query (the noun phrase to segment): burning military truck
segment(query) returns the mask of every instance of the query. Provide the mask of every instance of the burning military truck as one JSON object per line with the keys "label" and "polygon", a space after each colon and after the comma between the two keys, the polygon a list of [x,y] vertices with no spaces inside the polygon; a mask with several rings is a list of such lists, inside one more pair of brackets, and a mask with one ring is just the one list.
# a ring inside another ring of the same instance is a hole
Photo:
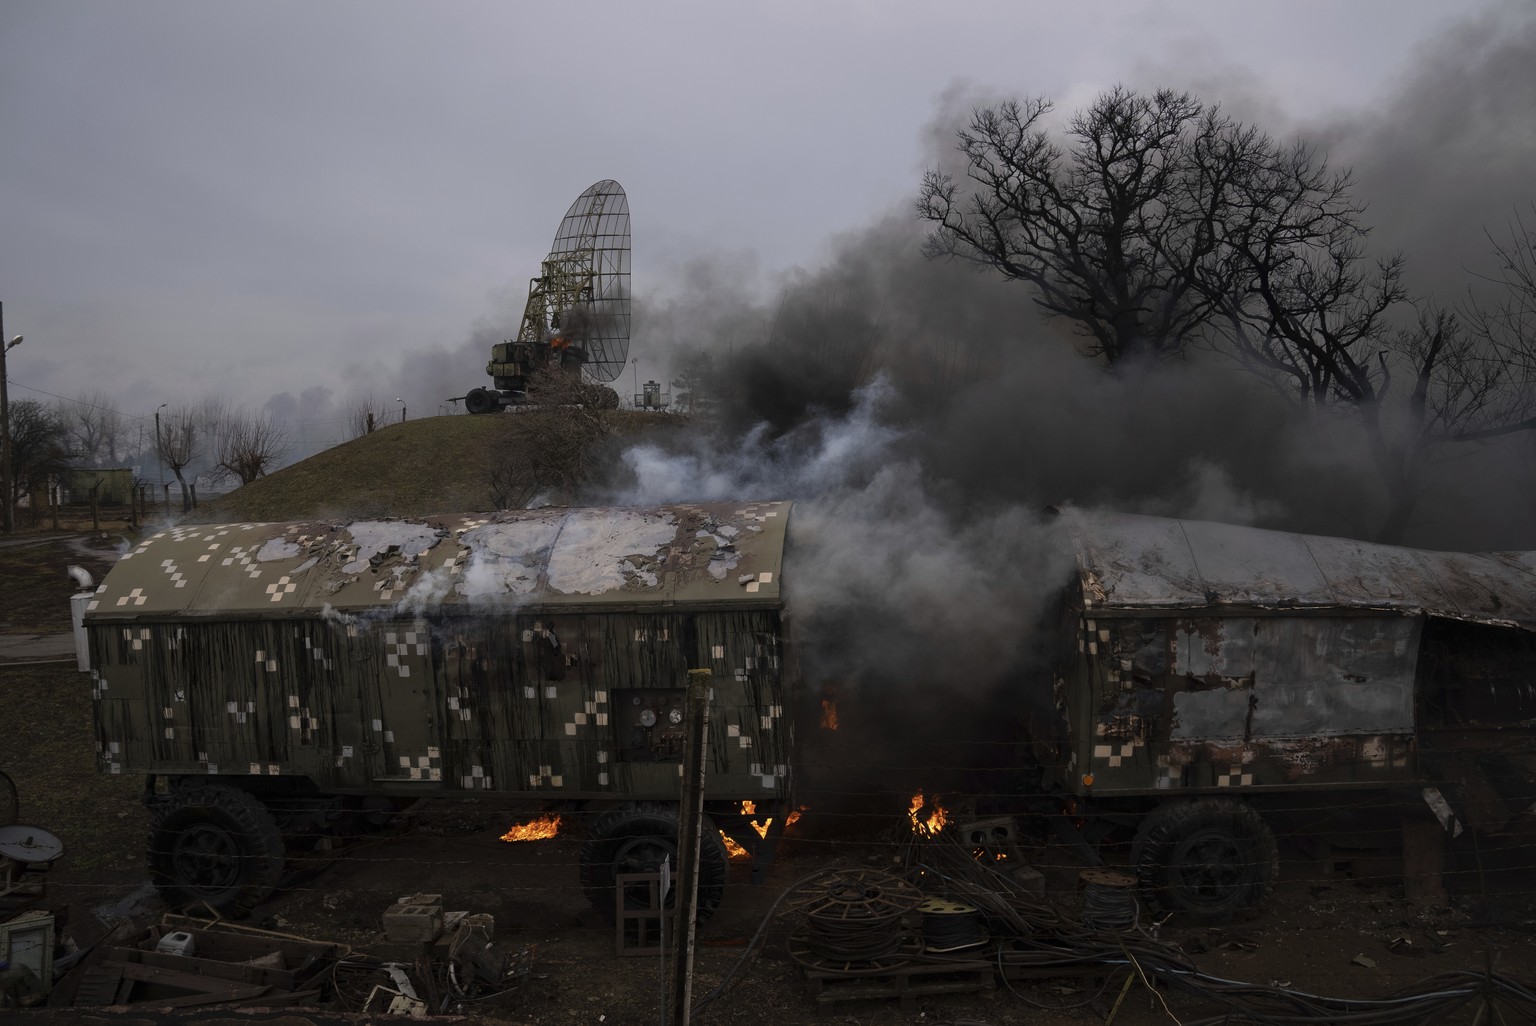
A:
{"label": "burning military truck", "polygon": [[[269,895],[283,876],[285,843],[338,828],[391,802],[453,794],[517,794],[611,806],[591,821],[581,867],[583,884],[600,913],[616,915],[616,876],[653,870],[676,845],[687,670],[712,670],[707,814],[699,879],[701,915],[719,904],[727,872],[721,829],[765,867],[779,835],[760,836],[740,812],[744,800],[783,825],[790,791],[792,676],[785,671],[781,590],[788,503],[768,502],[624,509],[551,509],[405,520],[177,527],[153,536],[125,555],[94,593],[77,597],[77,625],[94,683],[100,765],[106,773],[143,775],[154,817],[148,855],[152,878],[169,903],[239,911]],[[645,894],[623,895],[627,905],[644,907]]]}
{"label": "burning military truck", "polygon": [[[553,509],[390,521],[176,527],[142,542],[79,605],[77,624],[94,677],[101,765],[105,772],[143,774],[154,815],[149,868],[171,903],[247,908],[278,885],[287,843],[332,829],[387,802],[451,794],[515,794],[609,805],[590,822],[581,879],[598,910],[614,916],[618,876],[653,870],[675,848],[687,670],[714,671],[700,909],[719,903],[727,864],[716,825],[766,867],[789,810],[797,688],[783,591],[789,504],[768,502],[623,509]],[[1048,668],[1026,671],[998,722],[1032,713],[1028,744],[1043,775],[1032,795],[1063,794],[1090,838],[1119,823],[1135,831],[1130,856],[1146,896],[1165,909],[1221,914],[1262,901],[1275,879],[1278,817],[1377,807],[1491,835],[1509,829],[1536,805],[1536,553],[1447,554],[1221,524],[1063,509],[1058,520],[1078,566],[1070,580],[1038,582],[1063,596],[1047,632]],[[740,811],[745,802],[773,821],[765,839]]]}
{"label": "burning military truck", "polygon": [[1165,908],[1214,913],[1259,903],[1274,880],[1277,852],[1272,820],[1304,809],[1313,824],[1354,805],[1437,818],[1452,836],[1469,826],[1488,835],[1509,830],[1536,805],[1536,552],[1473,554],[1435,552],[1197,521],[1062,509],[1061,518],[1076,553],[1078,572],[1061,602],[1049,712],[1033,718],[1032,744],[1048,788],[1068,792],[1080,821],[1096,825],[1120,821],[1136,829],[1131,858],[1146,894]]}

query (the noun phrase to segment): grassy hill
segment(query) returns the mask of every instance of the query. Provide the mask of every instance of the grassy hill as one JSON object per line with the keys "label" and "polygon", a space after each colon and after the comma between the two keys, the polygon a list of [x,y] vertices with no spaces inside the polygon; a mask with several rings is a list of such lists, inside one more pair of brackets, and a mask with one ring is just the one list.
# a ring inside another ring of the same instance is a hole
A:
{"label": "grassy hill", "polygon": [[666,429],[679,423],[681,418],[626,411],[592,413],[557,409],[482,416],[442,416],[391,424],[278,471],[220,497],[201,503],[193,518],[203,522],[416,516],[430,513],[483,511],[496,508],[493,474],[504,480],[562,443],[561,458],[589,465],[595,447],[614,437]]}

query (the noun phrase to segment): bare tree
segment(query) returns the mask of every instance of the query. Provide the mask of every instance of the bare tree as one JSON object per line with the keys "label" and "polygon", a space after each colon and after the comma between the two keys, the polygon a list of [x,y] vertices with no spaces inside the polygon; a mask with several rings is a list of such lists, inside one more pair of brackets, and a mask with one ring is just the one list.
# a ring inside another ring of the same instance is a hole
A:
{"label": "bare tree", "polygon": [[389,422],[390,408],[371,394],[353,399],[348,406],[348,422],[349,438],[357,438],[371,433]]}
{"label": "bare tree", "polygon": [[95,390],[75,399],[60,399],[56,405],[57,412],[68,433],[71,447],[81,461],[90,466],[108,466],[117,464],[122,443],[123,417],[111,407],[112,397],[102,390]]}
{"label": "bare tree", "polygon": [[933,170],[925,175],[918,205],[919,216],[939,226],[927,237],[927,254],[975,261],[1035,287],[1035,301],[1051,314],[1069,319],[1088,340],[1086,350],[1113,365],[1128,357],[1177,355],[1202,334],[1214,312],[1213,298],[1239,270],[1222,241],[1227,234],[1254,231],[1251,221],[1271,213],[1244,205],[1241,185],[1277,157],[1273,141],[1183,93],[1160,91],[1150,97],[1116,87],[1069,121],[1067,148],[1053,140],[1044,125],[1053,105],[1044,98],[977,109],[958,137],[971,186],[964,191],[951,175]]}
{"label": "bare tree", "polygon": [[235,412],[225,417],[216,440],[216,459],[215,474],[220,477],[233,477],[243,485],[249,484],[270,471],[291,449],[291,443],[284,430],[267,415],[254,415],[243,412]]}
{"label": "bare tree", "polygon": [[203,457],[203,438],[198,410],[182,409],[159,418],[157,425],[156,452],[161,462],[170,468],[181,489],[183,513],[190,512],[195,505],[194,493],[190,490],[187,478],[188,469]]}
{"label": "bare tree", "polygon": [[[12,466],[12,494],[3,498],[14,508],[21,496],[43,494],[51,478],[70,468],[77,455],[71,446],[68,428],[59,412],[37,401],[24,399],[9,403],[9,424]],[[39,511],[34,504],[33,516],[34,524]]]}
{"label": "bare tree", "polygon": [[1532,368],[1536,342],[1524,328],[1531,321],[1522,308],[1519,270],[1523,265],[1518,245],[1495,249],[1504,271],[1502,295],[1493,308],[1467,301],[1465,321],[1454,313],[1409,295],[1402,281],[1403,258],[1370,259],[1364,249],[1365,228],[1351,217],[1332,217],[1313,202],[1316,192],[1300,177],[1274,179],[1253,202],[1285,206],[1289,219],[1315,227],[1301,240],[1282,231],[1229,240],[1252,269],[1243,290],[1232,289],[1221,301],[1224,333],[1239,358],[1310,405],[1349,411],[1360,423],[1386,490],[1387,510],[1376,537],[1384,542],[1401,542],[1424,488],[1423,470],[1450,446],[1536,428]]}
{"label": "bare tree", "polygon": [[1150,98],[1117,88],[1070,121],[1071,148],[1055,144],[1041,124],[1051,105],[1043,100],[977,110],[958,140],[974,186],[964,195],[952,177],[932,171],[925,175],[918,214],[938,225],[928,238],[927,253],[976,261],[1034,286],[1039,305],[1076,323],[1091,340],[1087,350],[1113,364],[1135,354],[1174,356],[1196,343],[1225,350],[1300,404],[1352,416],[1361,426],[1381,478],[1388,506],[1377,538],[1400,542],[1424,487],[1423,469],[1449,445],[1535,428],[1532,385],[1536,378],[1536,267],[1531,234],[1517,218],[1507,243],[1495,243],[1503,300],[1491,306],[1468,305],[1461,318],[1407,292],[1401,255],[1377,260],[1366,251],[1369,233],[1348,172],[1331,169],[1323,156],[1304,142],[1286,147],[1183,94],[1160,92]]}
{"label": "bare tree", "polygon": [[[1476,274],[1479,279],[1493,286],[1493,298],[1480,299],[1470,291],[1462,306],[1471,331],[1500,359],[1521,369],[1520,381],[1528,393],[1536,380],[1536,201],[1531,204],[1532,224],[1528,225],[1518,211],[1507,227],[1507,240],[1487,232],[1496,269],[1492,274]],[[1521,427],[1536,427],[1532,422]]]}

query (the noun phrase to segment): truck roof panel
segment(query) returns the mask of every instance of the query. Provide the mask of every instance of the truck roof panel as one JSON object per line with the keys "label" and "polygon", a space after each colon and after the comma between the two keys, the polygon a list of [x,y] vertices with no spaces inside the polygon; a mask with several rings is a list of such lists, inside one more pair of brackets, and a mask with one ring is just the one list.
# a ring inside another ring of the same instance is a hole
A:
{"label": "truck roof panel", "polygon": [[302,522],[177,526],[149,537],[121,558],[99,587],[85,614],[88,622],[190,615],[226,618],[320,616],[326,612],[392,608],[407,616],[455,608],[479,614],[494,608],[550,610],[674,605],[681,608],[779,608],[788,502],[676,504],[641,508],[550,508],[482,514],[345,522]]}
{"label": "truck roof panel", "polygon": [[1258,610],[1328,609],[1382,610],[1536,629],[1536,553],[1450,553],[1201,521],[1063,508],[1058,509],[1074,542],[1084,600],[1092,608],[1108,610],[1244,608]]}

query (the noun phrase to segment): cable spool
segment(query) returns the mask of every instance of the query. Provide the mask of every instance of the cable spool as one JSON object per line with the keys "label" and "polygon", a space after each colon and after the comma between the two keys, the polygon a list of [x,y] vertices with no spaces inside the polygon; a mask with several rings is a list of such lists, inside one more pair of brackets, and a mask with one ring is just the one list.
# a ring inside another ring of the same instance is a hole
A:
{"label": "cable spool", "polygon": [[930,897],[917,907],[922,916],[922,935],[925,952],[940,953],[966,949],[985,943],[988,939],[982,914],[976,907],[962,903]]}
{"label": "cable spool", "polygon": [[833,961],[873,961],[886,957],[899,949],[903,940],[900,918],[919,904],[923,897],[914,885],[898,877],[875,870],[833,870],[805,885],[791,898],[790,907],[803,911],[806,919],[806,942],[816,957]]}
{"label": "cable spool", "polygon": [[1105,869],[1088,869],[1079,874],[1083,894],[1082,922],[1091,929],[1121,931],[1133,929],[1139,921],[1139,911],[1135,891],[1138,880],[1133,874]]}

